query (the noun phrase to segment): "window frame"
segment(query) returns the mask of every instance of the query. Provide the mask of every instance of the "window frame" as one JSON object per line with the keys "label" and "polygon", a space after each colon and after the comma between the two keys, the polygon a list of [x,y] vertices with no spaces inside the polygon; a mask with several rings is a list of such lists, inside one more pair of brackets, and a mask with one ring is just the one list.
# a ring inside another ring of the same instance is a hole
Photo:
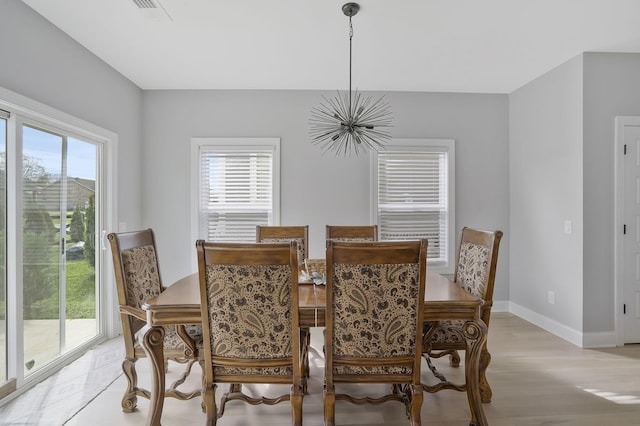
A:
{"label": "window frame", "polygon": [[272,225],[280,225],[280,138],[241,138],[193,137],[191,141],[191,234],[194,241],[200,238],[199,225],[201,176],[200,164],[201,155],[204,151],[235,152],[246,152],[271,150],[273,152],[272,163],[272,198],[271,202],[272,214]]}
{"label": "window frame", "polygon": [[394,139],[385,146],[376,151],[372,151],[370,167],[371,175],[370,180],[371,186],[370,190],[371,198],[371,220],[373,224],[377,224],[380,233],[381,229],[378,216],[378,184],[379,178],[378,161],[379,153],[435,153],[447,153],[447,202],[448,207],[447,214],[446,259],[443,263],[428,261],[429,270],[443,274],[453,274],[455,265],[456,249],[455,204],[455,141],[451,139],[420,139]]}

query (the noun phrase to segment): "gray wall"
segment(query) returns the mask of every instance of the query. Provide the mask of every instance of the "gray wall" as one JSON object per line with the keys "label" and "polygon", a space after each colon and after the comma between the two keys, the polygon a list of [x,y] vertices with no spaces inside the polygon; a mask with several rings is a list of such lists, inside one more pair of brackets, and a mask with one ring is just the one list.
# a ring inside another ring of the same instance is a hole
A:
{"label": "gray wall", "polygon": [[621,232],[614,230],[614,176],[615,116],[640,116],[640,54],[584,53],[584,221],[585,225],[584,250],[584,328],[585,332],[602,332],[615,330],[614,292],[614,232]]}
{"label": "gray wall", "polygon": [[[339,158],[332,154],[322,155],[321,151],[308,140],[308,122],[310,109],[321,101],[321,95],[332,96],[336,92],[292,91],[145,91],[143,97],[144,148],[145,156],[142,186],[145,225],[157,228],[160,255],[171,262],[163,262],[163,276],[168,283],[190,271],[195,254],[194,244],[190,235],[190,138],[198,137],[281,137],[281,225],[310,225],[310,256],[323,257],[325,224],[366,224],[370,222],[369,181],[369,156]],[[456,142],[456,225],[458,229],[464,225],[490,229],[502,229],[506,234],[501,247],[494,300],[508,300],[509,241],[508,170],[508,108],[506,95],[419,93],[392,92],[385,95],[392,107],[394,119],[392,136],[398,138],[453,138]]]}
{"label": "gray wall", "polygon": [[118,134],[118,169],[119,173],[118,198],[119,220],[129,223],[131,228],[140,226],[141,210],[140,183],[141,177],[141,117],[142,93],[140,89],[36,13],[22,2],[13,0],[0,0],[0,87],[7,89],[77,117]]}
{"label": "gray wall", "polygon": [[[509,96],[510,125],[510,221],[511,237],[510,296],[516,313],[546,318],[559,324],[550,326],[563,335],[562,328],[567,327],[588,346],[592,342],[598,342],[598,332],[608,341],[615,337],[614,238],[614,178],[615,116],[640,115],[640,54],[584,53],[540,77]],[[567,235],[562,232],[565,219],[574,220],[573,234]],[[547,304],[548,290],[556,291],[556,305]]]}
{"label": "gray wall", "polygon": [[[369,223],[369,161],[367,157],[339,158],[328,154],[324,156],[309,141],[307,124],[311,107],[319,104],[321,92],[287,91],[142,91],[22,3],[14,0],[0,0],[0,58],[0,86],[95,124],[118,134],[118,190],[119,222],[126,222],[129,229],[151,226],[156,229],[164,280],[170,282],[191,270],[194,244],[189,235],[190,184],[189,157],[190,139],[195,136],[232,137],[237,136],[278,137],[282,140],[281,224],[310,224],[311,256],[322,256],[325,224]],[[456,222],[458,230],[463,225],[506,231],[501,250],[494,299],[509,300],[508,108],[506,95],[419,93],[392,92],[387,94],[394,116],[393,136],[399,138],[452,138],[456,140]]]}
{"label": "gray wall", "polygon": [[[583,135],[582,54],[522,87],[509,95],[510,141],[509,147],[511,256],[510,273],[510,299],[516,309],[525,314],[532,312],[568,327],[575,332],[582,332],[583,266],[583,184],[582,143]],[[564,234],[564,220],[572,221],[573,233]],[[555,292],[555,305],[547,302],[548,290]]]}

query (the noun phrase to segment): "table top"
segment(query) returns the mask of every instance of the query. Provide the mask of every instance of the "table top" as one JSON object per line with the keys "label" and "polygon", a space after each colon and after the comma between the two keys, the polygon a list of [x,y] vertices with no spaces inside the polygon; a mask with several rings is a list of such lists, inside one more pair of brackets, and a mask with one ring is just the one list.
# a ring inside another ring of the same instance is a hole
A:
{"label": "table top", "polygon": [[[142,307],[147,313],[147,323],[155,325],[181,323],[200,322],[200,294],[198,273],[195,273],[182,278],[175,282],[157,297],[146,302]],[[433,272],[428,272],[426,281],[424,315],[425,320],[454,319],[477,319],[479,315],[479,309],[483,301],[467,292],[444,276]],[[299,284],[299,307],[301,311],[324,311],[325,305],[326,286],[304,282]]]}

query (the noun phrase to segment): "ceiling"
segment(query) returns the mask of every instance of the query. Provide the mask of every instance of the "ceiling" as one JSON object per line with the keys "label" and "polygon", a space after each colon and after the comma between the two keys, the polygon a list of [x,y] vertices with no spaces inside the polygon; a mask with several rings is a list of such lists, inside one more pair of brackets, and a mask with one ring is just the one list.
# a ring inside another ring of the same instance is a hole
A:
{"label": "ceiling", "polygon": [[[349,20],[342,12],[343,0],[22,0],[29,6],[142,89],[347,89],[349,82]],[[353,19],[353,88],[361,90],[509,93],[558,65],[583,52],[640,52],[640,0],[359,0],[361,9]],[[148,2],[152,8],[139,8],[137,2]]]}

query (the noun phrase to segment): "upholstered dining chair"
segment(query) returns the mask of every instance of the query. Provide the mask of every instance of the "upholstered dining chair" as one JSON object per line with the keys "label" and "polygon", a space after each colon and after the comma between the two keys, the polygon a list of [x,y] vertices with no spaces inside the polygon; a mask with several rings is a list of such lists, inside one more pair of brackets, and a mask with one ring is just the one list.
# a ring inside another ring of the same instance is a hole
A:
{"label": "upholstered dining chair", "polygon": [[335,241],[378,241],[378,229],[377,225],[340,226],[334,225],[326,225],[326,238],[327,240],[331,239]]}
{"label": "upholstered dining chair", "polygon": [[[305,384],[302,369],[301,343],[299,334],[297,242],[266,244],[214,243],[197,240],[197,251],[204,337],[204,380],[203,393],[207,416],[206,424],[215,425],[218,418],[222,416],[227,401],[240,400],[252,404],[266,404],[271,405],[284,401],[291,401],[292,425],[302,425],[302,406]],[[268,384],[290,384],[290,393],[274,397],[245,395],[242,385],[247,383]],[[217,384],[229,384],[229,391],[222,395],[218,409],[215,392]]]}
{"label": "upholstered dining chair", "polygon": [[309,253],[308,246],[308,225],[302,226],[262,226],[258,225],[256,228],[256,242],[261,243],[269,243],[288,242],[294,239],[297,243],[298,251],[298,258],[299,266],[303,264],[304,260],[308,258]]}
{"label": "upholstered dining chair", "polygon": [[[500,243],[503,235],[502,231],[487,231],[463,227],[458,248],[454,277],[454,281],[471,294],[482,298],[484,302],[481,308],[481,318],[489,328],[497,262]],[[433,386],[424,388],[430,392],[436,392],[442,389],[452,389],[460,391],[466,391],[466,386],[455,384],[447,380],[445,376],[437,370],[431,359],[450,355],[450,366],[458,367],[460,363],[459,350],[465,350],[466,346],[462,328],[464,322],[455,320],[440,321],[435,328],[426,330],[423,345],[424,356],[430,369],[441,382]],[[486,403],[491,401],[492,392],[486,377],[486,371],[491,359],[485,342],[481,352],[479,371],[481,400]],[[425,337],[431,335],[430,339]]]}
{"label": "upholstered dining chair", "polygon": [[[297,245],[297,253],[298,265],[301,269],[304,268],[305,260],[309,257],[308,238],[309,225],[299,226],[262,226],[258,225],[256,228],[256,243],[278,243],[283,242],[296,241]],[[304,328],[299,330],[304,340],[304,371],[305,377],[309,377],[310,370],[309,365],[309,349],[311,337],[310,329]]]}
{"label": "upholstered dining chair", "polygon": [[[139,340],[139,332],[146,323],[146,313],[140,308],[146,301],[159,295],[164,289],[161,278],[154,234],[152,228],[130,232],[108,234],[112,254],[125,347],[125,358],[122,364],[122,369],[129,382],[121,403],[123,411],[131,412],[136,408],[138,396],[149,399],[150,391],[138,386],[135,364],[137,360],[146,356]],[[198,346],[202,341],[202,327],[198,325],[165,326],[164,352],[165,362],[170,360],[186,365],[184,372],[165,392],[165,396],[185,400],[201,395],[201,387],[188,391],[177,390],[190,374],[192,364],[198,360]]]}
{"label": "upholstered dining chair", "polygon": [[[423,398],[420,376],[421,372],[421,351],[426,270],[427,240],[396,242],[343,242],[327,240],[327,266],[324,405],[325,425],[331,426],[335,424],[335,400],[345,400],[356,404],[371,403],[380,403],[393,400],[404,402],[412,426],[421,425],[420,415]],[[389,392],[383,396],[371,397],[354,396],[345,392],[337,393],[335,383],[382,383],[390,385]]]}

